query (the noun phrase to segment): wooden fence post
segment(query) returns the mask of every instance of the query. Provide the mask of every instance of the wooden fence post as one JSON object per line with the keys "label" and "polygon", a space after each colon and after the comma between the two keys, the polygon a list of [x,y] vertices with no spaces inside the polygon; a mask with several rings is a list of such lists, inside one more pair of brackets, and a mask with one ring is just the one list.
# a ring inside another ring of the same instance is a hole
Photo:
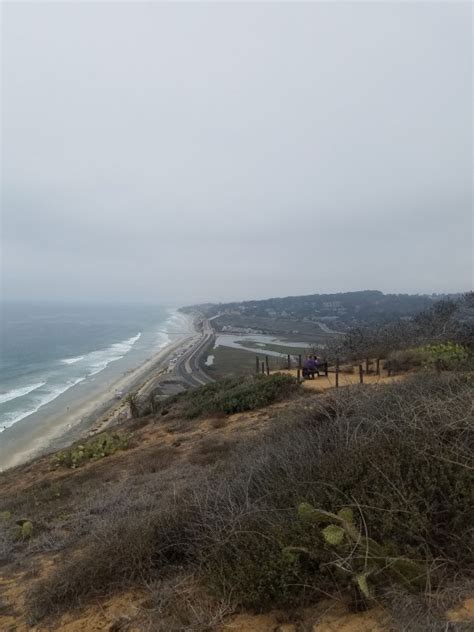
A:
{"label": "wooden fence post", "polygon": [[335,385],[337,389],[339,386],[339,358],[336,358],[335,371]]}
{"label": "wooden fence post", "polygon": [[289,353],[287,357],[288,362],[288,366],[287,367],[289,371],[291,368],[291,360],[290,355]]}
{"label": "wooden fence post", "polygon": [[269,364],[269,360],[268,356],[265,356],[265,359],[266,371],[268,377],[270,373]]}
{"label": "wooden fence post", "polygon": [[366,374],[369,374],[370,363],[369,358],[366,358],[366,363],[365,361],[366,367]]}
{"label": "wooden fence post", "polygon": [[265,365],[263,360],[262,359],[261,366],[261,371],[262,375],[265,375]]}
{"label": "wooden fence post", "polygon": [[363,368],[362,364],[359,364],[359,378],[360,384],[363,384]]}
{"label": "wooden fence post", "polygon": [[259,359],[257,355],[256,357],[256,373],[259,374],[260,372]]}
{"label": "wooden fence post", "polygon": [[299,354],[298,359],[298,368],[301,369],[302,367],[302,356],[303,355]]}
{"label": "wooden fence post", "polygon": [[380,358],[377,358],[376,363],[376,374],[379,375],[380,375]]}
{"label": "wooden fence post", "polygon": [[297,382],[299,383],[301,380],[301,371],[299,367],[297,370]]}

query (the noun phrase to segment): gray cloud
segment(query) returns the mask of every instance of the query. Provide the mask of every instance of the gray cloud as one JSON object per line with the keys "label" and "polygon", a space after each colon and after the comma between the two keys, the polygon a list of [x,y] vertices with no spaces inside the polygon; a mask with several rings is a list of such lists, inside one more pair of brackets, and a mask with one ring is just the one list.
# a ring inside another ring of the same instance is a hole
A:
{"label": "gray cloud", "polygon": [[455,291],[468,289],[472,281],[472,137],[472,100],[471,3],[419,3],[186,4],[132,3],[6,4],[3,18],[2,133],[3,287],[9,298],[157,300],[176,303],[369,288],[391,291]]}

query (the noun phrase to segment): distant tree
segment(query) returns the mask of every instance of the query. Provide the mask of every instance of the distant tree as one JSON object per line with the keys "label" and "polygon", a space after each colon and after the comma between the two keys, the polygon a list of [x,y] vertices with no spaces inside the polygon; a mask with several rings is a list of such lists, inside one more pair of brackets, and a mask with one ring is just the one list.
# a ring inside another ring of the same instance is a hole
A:
{"label": "distant tree", "polygon": [[447,299],[439,300],[427,309],[419,313],[410,320],[395,319],[390,322],[368,326],[360,326],[349,329],[343,339],[328,347],[327,355],[332,361],[336,356],[343,360],[354,360],[366,358],[383,358],[393,351],[433,344],[451,342],[474,350],[474,293],[470,292],[457,300]]}
{"label": "distant tree", "polygon": [[138,404],[138,398],[136,393],[130,393],[129,395],[128,393],[126,400],[129,406],[130,413],[132,417],[132,418],[136,418],[140,416],[140,412]]}

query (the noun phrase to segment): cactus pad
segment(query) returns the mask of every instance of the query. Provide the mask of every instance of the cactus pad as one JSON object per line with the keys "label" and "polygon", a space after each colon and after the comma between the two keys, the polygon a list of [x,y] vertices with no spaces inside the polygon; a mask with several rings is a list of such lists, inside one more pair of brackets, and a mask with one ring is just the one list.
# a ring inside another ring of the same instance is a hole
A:
{"label": "cactus pad", "polygon": [[298,515],[300,519],[308,524],[317,524],[321,522],[329,522],[332,518],[332,514],[319,510],[315,508],[309,503],[302,502],[298,507]]}
{"label": "cactus pad", "polygon": [[351,508],[342,508],[337,514],[337,516],[341,519],[346,522],[352,523],[354,520],[354,516],[353,512]]}
{"label": "cactus pad", "polygon": [[24,521],[21,527],[21,538],[24,540],[31,538],[33,534],[33,525],[31,521],[27,520],[25,521]]}
{"label": "cactus pad", "polygon": [[367,573],[361,573],[356,576],[356,582],[361,592],[367,599],[371,599],[371,592],[368,585],[367,578]]}
{"label": "cactus pad", "polygon": [[333,546],[337,546],[343,542],[345,533],[344,529],[336,525],[329,525],[322,531],[325,541],[329,544]]}

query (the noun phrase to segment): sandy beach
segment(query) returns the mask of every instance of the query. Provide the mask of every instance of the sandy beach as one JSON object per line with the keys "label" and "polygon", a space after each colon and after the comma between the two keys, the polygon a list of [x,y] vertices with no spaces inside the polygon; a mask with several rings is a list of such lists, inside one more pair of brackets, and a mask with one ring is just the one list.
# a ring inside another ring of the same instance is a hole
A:
{"label": "sandy beach", "polygon": [[[151,382],[165,374],[170,361],[200,338],[190,317],[188,323],[189,332],[181,335],[149,358],[139,366],[128,370],[107,383],[86,385],[81,389],[72,389],[57,398],[52,407],[52,412],[45,417],[45,411],[35,413],[15,424],[0,435],[0,471],[19,465],[39,455],[65,446],[82,437],[105,428],[116,419],[126,417],[128,412],[124,399],[127,393],[138,392],[143,388],[149,388]],[[117,399],[117,393],[121,394],[120,400]]]}

